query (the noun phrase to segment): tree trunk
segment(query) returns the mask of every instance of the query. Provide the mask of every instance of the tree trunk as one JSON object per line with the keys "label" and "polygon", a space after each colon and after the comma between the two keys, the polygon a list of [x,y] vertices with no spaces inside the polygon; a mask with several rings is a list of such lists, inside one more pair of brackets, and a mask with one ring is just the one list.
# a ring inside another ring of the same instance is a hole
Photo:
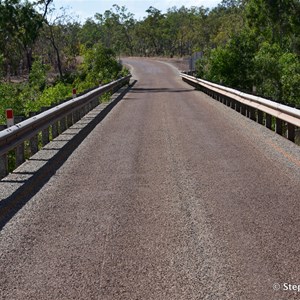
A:
{"label": "tree trunk", "polygon": [[62,66],[60,56],[59,50],[57,46],[56,46],[54,42],[52,42],[54,48],[56,53],[57,60],[57,64],[59,72],[61,78],[63,77]]}
{"label": "tree trunk", "polygon": [[32,53],[32,49],[30,48],[26,48],[26,51],[27,65],[28,70],[29,74],[32,68],[32,60],[33,62]]}

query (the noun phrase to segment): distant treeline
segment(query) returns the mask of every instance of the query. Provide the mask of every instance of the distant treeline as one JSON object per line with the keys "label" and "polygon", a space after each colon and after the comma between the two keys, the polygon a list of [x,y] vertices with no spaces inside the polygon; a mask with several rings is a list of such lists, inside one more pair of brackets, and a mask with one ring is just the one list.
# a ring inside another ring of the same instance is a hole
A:
{"label": "distant treeline", "polygon": [[225,85],[251,92],[254,87],[257,93],[281,102],[300,105],[300,0],[223,0],[217,7],[210,9],[203,7],[172,7],[165,14],[153,7],[149,7],[143,20],[137,20],[126,8],[114,5],[111,10],[100,13],[82,23],[72,19],[64,10],[55,10],[52,5],[53,0],[43,0],[32,3],[26,1],[9,0],[0,2],[0,62],[3,78],[30,73],[34,61],[40,61],[47,69],[49,73],[57,74],[62,80],[75,72],[84,53],[96,44],[111,50],[115,57],[122,55],[149,56],[188,56],[201,51],[202,57],[197,63],[198,76]]}

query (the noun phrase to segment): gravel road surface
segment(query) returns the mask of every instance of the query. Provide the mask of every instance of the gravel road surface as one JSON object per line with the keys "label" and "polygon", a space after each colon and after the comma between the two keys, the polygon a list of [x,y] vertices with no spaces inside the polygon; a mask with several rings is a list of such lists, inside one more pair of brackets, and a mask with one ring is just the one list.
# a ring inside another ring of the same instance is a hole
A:
{"label": "gravel road surface", "polygon": [[137,82],[131,90],[89,134],[49,180],[3,228],[0,233],[0,299],[14,300],[39,299],[103,299],[126,300],[151,299],[155,300],[230,299],[275,300],[300,299],[300,148],[259,125],[251,121],[182,82],[176,69],[164,62],[128,58],[123,61],[129,65]]}

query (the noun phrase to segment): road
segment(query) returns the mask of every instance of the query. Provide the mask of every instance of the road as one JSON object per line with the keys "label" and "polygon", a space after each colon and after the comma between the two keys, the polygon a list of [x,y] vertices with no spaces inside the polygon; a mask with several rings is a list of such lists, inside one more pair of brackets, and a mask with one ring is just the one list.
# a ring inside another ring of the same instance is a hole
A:
{"label": "road", "polygon": [[[182,82],[176,69],[165,63],[146,59],[129,58],[124,60],[131,67],[136,83],[131,90],[92,131],[51,178],[7,224],[0,233],[0,299],[23,299],[128,299],[183,300],[202,299],[251,299],[255,300],[300,299],[300,292],[294,291],[296,285],[300,285],[300,188],[300,152],[298,147],[261,126],[251,121]],[[279,291],[273,291],[276,283],[280,284]]]}

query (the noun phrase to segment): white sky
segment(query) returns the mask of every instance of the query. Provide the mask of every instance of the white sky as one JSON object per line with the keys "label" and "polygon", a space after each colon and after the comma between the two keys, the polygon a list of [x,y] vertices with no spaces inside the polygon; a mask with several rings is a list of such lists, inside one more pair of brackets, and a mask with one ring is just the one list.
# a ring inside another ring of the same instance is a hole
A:
{"label": "white sky", "polygon": [[150,1],[144,0],[104,0],[100,1],[94,0],[54,0],[54,4],[57,9],[61,7],[68,8],[68,14],[74,12],[74,18],[78,17],[82,21],[89,17],[93,17],[97,13],[104,13],[105,10],[109,10],[115,4],[122,6],[126,6],[129,12],[133,13],[135,15],[135,19],[141,19],[146,15],[145,10],[152,6],[160,10],[164,13],[170,8],[174,6],[180,7],[184,5],[184,6],[188,7],[195,6],[203,6],[206,8],[212,8],[218,5],[222,0],[187,0],[183,1],[175,0],[154,0]]}

